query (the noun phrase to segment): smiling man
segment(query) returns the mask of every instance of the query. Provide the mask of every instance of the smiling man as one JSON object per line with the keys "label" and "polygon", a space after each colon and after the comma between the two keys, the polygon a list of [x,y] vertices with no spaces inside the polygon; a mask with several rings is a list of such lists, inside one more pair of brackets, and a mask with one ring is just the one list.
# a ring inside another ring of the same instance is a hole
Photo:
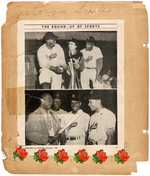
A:
{"label": "smiling man", "polygon": [[65,126],[64,125],[64,116],[68,113],[62,109],[61,108],[61,97],[59,92],[58,92],[54,94],[53,97],[53,102],[52,109],[50,110],[53,114],[57,115],[58,118],[60,122],[61,127]]}
{"label": "smiling man", "polygon": [[52,97],[51,95],[47,93],[43,93],[41,96],[41,103],[39,108],[29,115],[26,123],[25,124],[26,137],[31,143],[31,145],[58,145],[59,137],[56,137],[57,132],[61,129],[59,120],[58,120],[57,116],[56,116],[49,111],[52,105],[53,101]]}
{"label": "smiling man", "polygon": [[94,91],[90,94],[89,99],[89,104],[88,104],[92,111],[95,111],[95,113],[91,116],[89,128],[88,133],[89,131],[89,145],[112,145],[114,141],[114,135],[116,122],[116,118],[114,113],[107,109],[103,107],[102,103],[103,97],[103,96],[102,92],[98,91]]}
{"label": "smiling man", "polygon": [[81,101],[79,99],[78,94],[72,94],[71,99],[71,107],[72,111],[69,113],[68,114],[65,119],[65,124],[70,123],[71,120],[72,122],[65,131],[66,139],[66,145],[85,145],[85,141],[87,133],[90,116],[86,113],[84,112],[80,109],[81,103]]}
{"label": "smiling man", "polygon": [[51,83],[51,89],[59,89],[61,88],[62,80],[62,73],[69,68],[67,66],[65,61],[64,52],[62,48],[59,44],[56,43],[56,41],[58,37],[56,36],[51,32],[47,32],[44,37],[46,43],[39,48],[37,52],[38,62],[39,62],[40,70],[39,81],[43,89],[49,89]]}

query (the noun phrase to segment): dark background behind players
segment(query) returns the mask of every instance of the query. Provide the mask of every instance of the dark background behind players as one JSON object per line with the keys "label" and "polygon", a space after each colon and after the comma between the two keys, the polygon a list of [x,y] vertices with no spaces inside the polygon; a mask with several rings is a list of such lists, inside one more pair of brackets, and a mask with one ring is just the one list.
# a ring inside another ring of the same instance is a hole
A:
{"label": "dark background behind players", "polygon": [[[111,68],[112,74],[113,77],[117,77],[117,32],[113,31],[101,31],[97,32],[97,31],[90,32],[86,31],[87,32],[58,32],[60,33],[54,32],[54,34],[59,36],[57,42],[63,49],[65,53],[68,49],[68,45],[67,41],[74,37],[78,40],[78,49],[79,51],[84,48],[85,48],[85,41],[88,36],[91,36],[95,37],[96,43],[95,41],[95,46],[99,47],[101,49],[103,56],[103,67],[100,73],[101,77],[104,74],[105,70],[105,68],[109,66]],[[26,38],[25,39],[25,49],[26,79],[26,89],[39,89],[41,88],[38,81],[38,72],[39,68],[37,58],[37,51],[40,46],[43,45],[44,41],[42,38],[38,38],[38,35],[43,36],[44,36],[45,33],[40,34],[36,33],[31,33],[31,32],[25,34]]]}
{"label": "dark background behind players", "polygon": [[[70,112],[71,110],[70,103],[70,99],[71,95],[75,92],[78,92],[78,96],[80,96],[81,102],[81,108],[84,112],[89,114],[91,116],[93,113],[88,105],[88,100],[86,97],[90,94],[91,90],[82,90],[78,91],[72,90],[69,90],[65,91],[59,91],[60,94],[61,100],[61,109],[66,110],[64,111]],[[40,99],[38,99],[40,96],[43,92],[48,93],[49,93],[53,96],[54,94],[58,92],[58,91],[50,90],[45,91],[43,90],[38,90],[34,91],[30,90],[26,90],[25,92],[26,96],[25,100],[26,110],[26,119],[27,119],[29,114],[39,107],[40,103]],[[116,115],[116,120],[117,118],[117,91],[115,90],[95,90],[93,90],[98,92],[96,93],[102,92],[104,96],[102,102],[103,106],[111,111]],[[116,125],[115,139],[115,144],[117,144],[117,124]],[[34,96],[35,98],[33,98]],[[37,96],[38,98],[36,98]],[[117,123],[117,119],[116,122]]]}

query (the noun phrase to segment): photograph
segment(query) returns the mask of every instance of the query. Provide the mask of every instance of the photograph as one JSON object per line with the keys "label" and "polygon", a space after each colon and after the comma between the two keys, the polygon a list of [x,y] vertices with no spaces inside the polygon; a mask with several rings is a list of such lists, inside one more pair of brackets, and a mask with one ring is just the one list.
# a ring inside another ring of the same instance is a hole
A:
{"label": "photograph", "polygon": [[18,26],[18,84],[19,90],[18,102],[20,106],[18,110],[18,145],[24,146],[27,151],[31,154],[38,149],[45,148],[50,155],[57,149],[63,148],[69,151],[72,156],[81,146],[89,151],[90,156],[97,146],[101,147],[111,155],[120,147],[124,148],[124,61],[124,28],[124,24],[123,20],[88,20],[82,21],[78,20],[42,21],[36,21],[19,21]]}
{"label": "photograph", "polygon": [[117,145],[117,91],[113,90],[92,90],[94,91],[86,90],[70,90],[66,91],[62,90],[61,91],[43,90],[26,90],[25,93],[26,98],[25,101],[26,110],[25,127],[25,133],[26,145]]}
{"label": "photograph", "polygon": [[48,31],[50,32],[25,32],[25,85],[26,89],[110,89],[117,88],[117,31],[68,31],[54,32]]}

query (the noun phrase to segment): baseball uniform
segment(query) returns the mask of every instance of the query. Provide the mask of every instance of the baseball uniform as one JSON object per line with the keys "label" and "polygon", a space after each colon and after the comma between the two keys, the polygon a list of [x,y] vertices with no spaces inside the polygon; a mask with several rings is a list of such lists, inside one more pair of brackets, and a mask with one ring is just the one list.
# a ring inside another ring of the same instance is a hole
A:
{"label": "baseball uniform", "polygon": [[[80,115],[65,131],[66,139],[67,139],[66,144],[67,145],[85,145],[85,141],[86,133],[88,129],[89,122],[90,116],[86,113],[82,111],[81,117]],[[71,111],[70,114],[69,112],[65,118],[65,124],[73,117],[71,116],[75,116],[77,114],[73,114]]]}
{"label": "baseball uniform", "polygon": [[66,65],[65,61],[64,52],[60,45],[59,44],[55,44],[55,45],[52,49],[48,49],[46,45],[47,44],[44,44],[38,49],[37,54],[38,60],[40,67],[41,67],[40,72],[39,80],[40,84],[45,83],[51,83],[51,89],[57,89],[61,88],[62,79],[62,75],[61,74],[57,74],[53,71],[49,70],[50,66],[55,66],[53,67],[59,66]]}
{"label": "baseball uniform", "polygon": [[91,80],[93,84],[93,88],[96,81],[96,61],[98,58],[102,59],[103,57],[102,53],[100,49],[101,48],[99,48],[95,46],[92,47],[94,48],[90,51],[86,50],[85,48],[82,50],[81,51],[83,55],[84,63],[85,67],[83,71],[81,73],[81,85],[83,89],[85,89],[90,88],[89,83],[90,79]]}
{"label": "baseball uniform", "polygon": [[106,132],[107,134],[108,129],[112,128],[115,132],[116,118],[114,113],[113,113],[109,110],[105,108],[103,108],[100,112],[96,112],[91,116],[89,128],[89,140],[94,140],[95,144],[100,145],[105,145],[107,139],[107,135]]}

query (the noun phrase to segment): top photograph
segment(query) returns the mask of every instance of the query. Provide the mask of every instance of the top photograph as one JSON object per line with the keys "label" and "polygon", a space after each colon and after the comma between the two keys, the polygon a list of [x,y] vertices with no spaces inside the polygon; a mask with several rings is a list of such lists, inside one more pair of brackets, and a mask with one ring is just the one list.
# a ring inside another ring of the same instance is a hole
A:
{"label": "top photograph", "polygon": [[117,29],[110,31],[111,29],[102,31],[98,29],[93,30],[88,27],[88,31],[83,28],[78,31],[76,31],[69,29],[66,31],[59,31],[62,27],[66,28],[65,25],[54,25],[53,28],[60,28],[55,31],[54,30],[32,31],[24,30],[24,46],[25,50],[24,54],[25,72],[25,89],[91,89],[117,89]]}

